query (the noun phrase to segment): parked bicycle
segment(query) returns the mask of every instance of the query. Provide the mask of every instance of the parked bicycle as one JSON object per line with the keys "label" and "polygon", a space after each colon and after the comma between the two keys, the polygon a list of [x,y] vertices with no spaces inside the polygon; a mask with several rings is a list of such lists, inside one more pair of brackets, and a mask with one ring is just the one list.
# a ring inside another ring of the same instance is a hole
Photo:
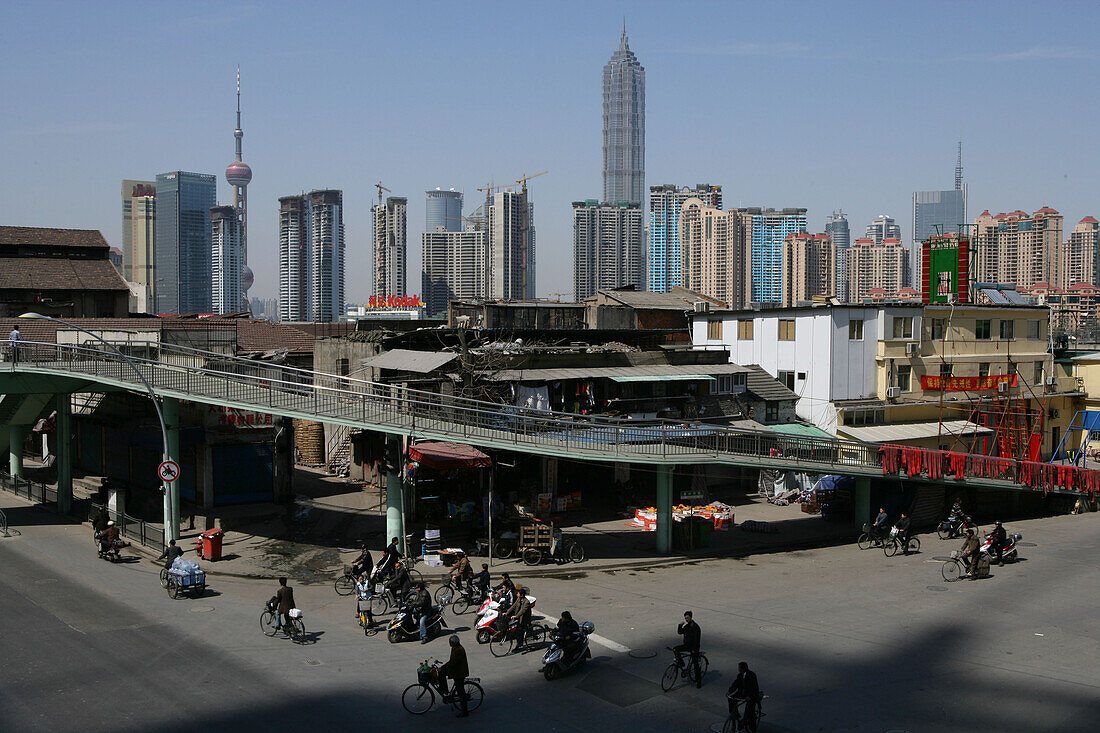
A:
{"label": "parked bicycle", "polygon": [[303,644],[307,640],[303,617],[301,609],[291,609],[290,614],[289,624],[285,626],[278,625],[279,617],[277,604],[274,598],[266,603],[259,619],[261,628],[267,637],[273,637],[281,630],[296,643]]}
{"label": "parked bicycle", "polygon": [[759,729],[760,720],[765,714],[762,710],[762,702],[769,697],[761,693],[757,700],[754,717],[752,721],[745,720],[744,709],[748,701],[746,698],[728,698],[736,701],[738,717],[741,722],[739,726],[732,716],[727,717],[726,723],[723,728],[723,733],[734,733],[739,730],[755,732]]}
{"label": "parked bicycle", "polygon": [[[441,662],[433,661],[430,665],[426,662],[417,669],[417,683],[408,686],[402,693],[402,705],[410,714],[419,715],[427,713],[435,705],[435,693],[438,692],[443,703],[450,703],[456,710],[460,710],[461,701],[457,692],[453,690],[444,694],[438,672]],[[472,712],[480,706],[484,697],[484,692],[477,677],[468,677],[463,682],[463,689],[466,699],[467,711]]]}
{"label": "parked bicycle", "polygon": [[[695,665],[692,662],[692,653],[688,652],[673,660],[666,669],[662,677],[661,684],[662,690],[666,692],[670,690],[680,678],[686,678],[693,684],[697,682],[694,669]],[[705,675],[709,667],[709,661],[704,653],[701,651],[697,653],[700,678]],[[671,647],[666,647],[675,657],[676,651]]]}

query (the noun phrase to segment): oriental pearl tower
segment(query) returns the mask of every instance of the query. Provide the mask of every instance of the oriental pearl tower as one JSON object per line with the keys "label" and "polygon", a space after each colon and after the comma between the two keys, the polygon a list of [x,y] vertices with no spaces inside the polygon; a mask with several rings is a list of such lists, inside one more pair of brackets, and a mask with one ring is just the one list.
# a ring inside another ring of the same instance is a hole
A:
{"label": "oriental pearl tower", "polygon": [[249,311],[247,292],[254,282],[254,274],[247,264],[247,186],[252,178],[252,170],[242,159],[242,147],[243,131],[241,125],[240,94],[240,74],[238,65],[237,70],[237,104],[235,138],[235,160],[227,166],[225,174],[227,182],[233,187],[233,205],[240,223],[240,236],[242,255],[242,308]]}

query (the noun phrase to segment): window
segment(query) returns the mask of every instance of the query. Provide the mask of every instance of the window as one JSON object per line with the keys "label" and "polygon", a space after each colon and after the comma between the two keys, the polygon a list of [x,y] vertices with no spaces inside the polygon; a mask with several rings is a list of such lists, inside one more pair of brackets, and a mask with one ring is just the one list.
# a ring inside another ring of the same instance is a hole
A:
{"label": "window", "polygon": [[944,337],[945,323],[945,319],[934,318],[931,322],[931,339],[934,341],[942,341]]}
{"label": "window", "polygon": [[1040,320],[1031,320],[1027,322],[1027,339],[1036,340],[1040,339]]}
{"label": "window", "polygon": [[999,323],[999,329],[1000,339],[1005,340],[1012,340],[1014,337],[1014,320],[1001,320]]}
{"label": "window", "polygon": [[747,373],[738,373],[733,375],[733,384],[735,388],[738,387],[742,388],[746,387],[747,383]]}
{"label": "window", "polygon": [[941,363],[939,367],[939,376],[945,379],[951,377],[953,369],[951,364],[945,363]]}
{"label": "window", "polygon": [[1044,361],[1036,361],[1034,364],[1034,378],[1033,385],[1043,385],[1043,369]]}
{"label": "window", "polygon": [[781,319],[779,322],[779,331],[778,340],[795,340],[795,320],[791,319]]}
{"label": "window", "polygon": [[339,375],[344,376],[349,375],[349,359],[345,358],[338,358],[337,361],[337,370]]}
{"label": "window", "polygon": [[720,340],[722,336],[722,321],[718,320],[711,320],[707,322],[707,336],[708,340]]}
{"label": "window", "polygon": [[795,372],[791,371],[785,371],[781,370],[777,372],[777,380],[793,392],[795,383]]}
{"label": "window", "polygon": [[717,378],[717,392],[720,394],[727,394],[733,392],[733,379],[734,375],[730,374],[720,375]]}
{"label": "window", "polygon": [[737,336],[738,340],[752,340],[754,337],[754,322],[750,319],[745,319],[737,321]]}
{"label": "window", "polygon": [[853,410],[849,412],[845,411],[843,419],[845,425],[854,426],[881,425],[884,421],[884,410]]}
{"label": "window", "polygon": [[849,340],[862,340],[863,338],[864,319],[852,319],[849,323]]}
{"label": "window", "polygon": [[975,340],[989,340],[991,337],[991,320],[986,319],[982,320],[980,319],[975,321]]}
{"label": "window", "polygon": [[909,392],[911,389],[911,378],[912,368],[908,365],[897,366],[897,385],[902,392]]}
{"label": "window", "polygon": [[798,381],[805,381],[806,379],[806,372],[798,372],[796,376]]}
{"label": "window", "polygon": [[978,364],[978,376],[983,378],[989,376],[990,367],[990,363],[986,362],[983,362]]}
{"label": "window", "polygon": [[[1059,445],[1060,429],[1058,426],[1052,426],[1051,430],[1052,432],[1052,439],[1051,443],[1052,447],[1051,449],[1052,453],[1058,452]],[[1055,454],[1054,459],[1059,458]]]}
{"label": "window", "polygon": [[893,317],[893,339],[912,339],[913,335],[913,317],[905,316],[907,317]]}
{"label": "window", "polygon": [[779,410],[777,404],[769,402],[770,403],[765,403],[765,422],[769,424],[778,422],[779,418]]}

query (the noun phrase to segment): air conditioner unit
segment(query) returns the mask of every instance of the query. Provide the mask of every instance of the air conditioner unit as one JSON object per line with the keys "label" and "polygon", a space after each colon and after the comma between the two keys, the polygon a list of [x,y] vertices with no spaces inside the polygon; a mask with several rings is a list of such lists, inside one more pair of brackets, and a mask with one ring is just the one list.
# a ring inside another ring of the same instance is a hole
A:
{"label": "air conditioner unit", "polygon": [[917,354],[919,349],[919,342],[906,342],[906,355],[908,356]]}
{"label": "air conditioner unit", "polygon": [[1048,376],[1046,379],[1046,385],[1052,387],[1057,386],[1058,380],[1056,376]]}
{"label": "air conditioner unit", "polygon": [[1059,409],[1054,408],[1048,409],[1048,419],[1057,419],[1060,415]]}
{"label": "air conditioner unit", "polygon": [[694,313],[709,313],[711,304],[707,301],[697,301],[693,303]]}
{"label": "air conditioner unit", "polygon": [[1008,392],[1009,386],[1008,382],[1002,382],[997,385],[998,392],[1004,394]]}
{"label": "air conditioner unit", "polygon": [[886,399],[894,399],[900,396],[901,392],[900,387],[888,387],[886,390]]}

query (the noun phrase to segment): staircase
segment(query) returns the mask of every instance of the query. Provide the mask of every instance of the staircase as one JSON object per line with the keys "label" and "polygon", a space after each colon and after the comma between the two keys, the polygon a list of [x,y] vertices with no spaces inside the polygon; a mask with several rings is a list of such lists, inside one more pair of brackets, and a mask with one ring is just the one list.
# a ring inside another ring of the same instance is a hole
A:
{"label": "staircase", "polygon": [[330,473],[340,476],[348,476],[350,472],[351,450],[351,439],[352,433],[350,427],[338,425],[326,447],[326,466]]}

